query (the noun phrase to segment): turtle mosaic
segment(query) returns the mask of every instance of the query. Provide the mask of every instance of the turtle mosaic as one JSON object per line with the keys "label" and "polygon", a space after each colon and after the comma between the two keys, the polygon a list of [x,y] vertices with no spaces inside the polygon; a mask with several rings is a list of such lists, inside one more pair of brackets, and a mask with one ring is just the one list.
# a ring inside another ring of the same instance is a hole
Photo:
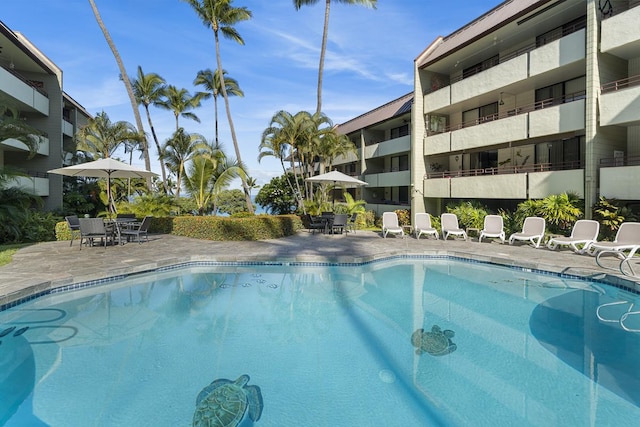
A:
{"label": "turtle mosaic", "polygon": [[241,422],[248,407],[249,418],[254,422],[259,421],[263,407],[263,402],[260,387],[253,385],[248,386],[249,376],[245,374],[240,376],[237,380],[233,381],[226,379],[216,379],[199,393],[196,400],[196,409],[193,419],[192,427],[235,427]]}
{"label": "turtle mosaic", "polygon": [[431,331],[426,332],[421,328],[416,330],[411,337],[411,342],[414,347],[416,347],[416,354],[420,355],[425,352],[437,356],[449,354],[457,349],[456,344],[452,342],[451,338],[455,337],[455,332],[451,330],[442,330],[438,325],[434,325],[431,329]]}

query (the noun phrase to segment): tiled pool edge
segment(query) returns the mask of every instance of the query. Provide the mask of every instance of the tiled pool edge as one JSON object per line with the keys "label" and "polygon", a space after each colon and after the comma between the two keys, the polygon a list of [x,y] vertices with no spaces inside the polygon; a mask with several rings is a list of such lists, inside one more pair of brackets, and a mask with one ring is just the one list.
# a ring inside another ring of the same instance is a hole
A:
{"label": "tiled pool edge", "polygon": [[76,277],[70,276],[27,286],[15,292],[0,296],[0,312],[43,296],[99,285],[146,273],[167,271],[194,266],[239,266],[262,265],[311,266],[359,266],[396,259],[450,259],[496,265],[560,277],[594,281],[616,287],[640,295],[640,283],[631,279],[603,272],[596,272],[574,268],[575,272],[569,272],[567,268],[551,265],[496,256],[486,256],[460,251],[438,250],[429,250],[419,253],[393,253],[364,256],[309,256],[281,257],[276,260],[266,256],[249,257],[243,260],[236,257],[216,257],[197,255],[180,258],[167,258],[155,262],[126,267],[122,267],[107,271],[99,277]]}

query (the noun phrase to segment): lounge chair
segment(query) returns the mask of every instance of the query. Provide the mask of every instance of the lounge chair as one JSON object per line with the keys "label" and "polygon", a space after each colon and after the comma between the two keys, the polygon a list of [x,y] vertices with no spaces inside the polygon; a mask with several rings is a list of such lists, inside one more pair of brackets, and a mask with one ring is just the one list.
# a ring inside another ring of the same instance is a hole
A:
{"label": "lounge chair", "polygon": [[502,216],[498,215],[487,215],[484,219],[484,226],[480,233],[478,240],[480,242],[482,242],[483,237],[492,238],[499,238],[503,244],[505,240],[505,234],[503,226],[503,220]]}
{"label": "lounge chair", "polygon": [[70,215],[72,216],[66,216],[65,219],[68,225],[71,232],[71,239],[70,246],[72,246],[73,241],[76,236],[77,235],[80,239],[80,228],[79,217],[75,215]]}
{"label": "lounge chair", "polygon": [[92,245],[95,238],[100,238],[106,248],[109,237],[113,241],[114,231],[112,227],[107,227],[105,224],[103,219],[99,218],[79,218],[80,238],[80,251],[84,240],[86,244]]}
{"label": "lounge chair", "polygon": [[[569,246],[575,253],[581,253],[590,244],[596,241],[599,231],[599,222],[592,220],[578,220],[574,225],[570,236],[566,237],[563,236],[551,238],[547,244],[547,249],[554,250],[560,246]],[[582,247],[578,247],[578,245],[582,245]]]}
{"label": "lounge chair", "polygon": [[130,228],[125,228],[121,230],[120,234],[127,237],[127,241],[131,237],[135,236],[136,240],[139,244],[142,243],[141,238],[143,235],[146,241],[148,241],[148,229],[150,225],[151,221],[153,217],[149,216],[145,216],[142,222],[133,224]]}
{"label": "lounge chair", "polygon": [[434,235],[437,241],[439,237],[437,229],[433,228],[431,224],[431,218],[429,213],[416,213],[415,218],[415,225],[414,227],[415,231],[416,239],[419,239],[422,234],[429,235]]}
{"label": "lounge chair", "polygon": [[601,268],[612,269],[602,264],[601,259],[602,257],[611,255],[619,258],[620,262],[617,269],[623,274],[629,276],[637,276],[630,262],[634,259],[636,253],[640,250],[640,245],[623,247],[620,249],[609,249],[599,250],[596,255],[596,262]]}
{"label": "lounge chair", "polygon": [[529,241],[535,248],[539,248],[544,238],[546,223],[544,218],[540,217],[527,217],[524,221],[522,231],[514,233],[509,237],[509,244],[512,246],[515,240],[522,241]]}
{"label": "lounge chair", "polygon": [[458,220],[456,215],[452,213],[443,213],[441,216],[441,229],[443,240],[447,240],[449,235],[458,236],[463,236],[464,240],[468,240],[468,237],[466,231],[458,227]]}
{"label": "lounge chair", "polygon": [[399,234],[404,238],[404,232],[403,228],[399,224],[397,214],[394,212],[384,212],[382,218],[382,228],[383,238],[386,238],[387,234],[390,233],[395,235]]}
{"label": "lounge chair", "polygon": [[636,246],[640,245],[640,223],[636,222],[626,222],[621,224],[616,234],[614,241],[610,242],[603,241],[601,242],[594,242],[587,245],[583,250],[583,252],[593,256],[597,255],[597,253],[604,250],[615,251],[624,251],[629,250]]}

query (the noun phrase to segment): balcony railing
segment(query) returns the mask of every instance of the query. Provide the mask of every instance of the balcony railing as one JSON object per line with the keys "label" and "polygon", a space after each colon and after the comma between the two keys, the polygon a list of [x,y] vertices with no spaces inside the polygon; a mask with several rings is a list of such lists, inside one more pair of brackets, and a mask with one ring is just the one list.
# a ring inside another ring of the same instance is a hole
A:
{"label": "balcony railing", "polygon": [[599,11],[603,20],[609,18],[626,11],[635,7],[640,6],[640,3],[636,3],[636,4],[630,7],[628,3],[626,2],[610,0],[600,0],[598,6]]}
{"label": "balcony railing", "polygon": [[608,158],[600,160],[600,167],[610,167],[631,166],[636,166],[640,165],[640,156],[625,156],[627,157]]}
{"label": "balcony railing", "polygon": [[550,98],[535,102],[536,103],[520,106],[502,113],[497,113],[482,117],[469,121],[450,126],[446,126],[441,130],[435,131],[427,130],[427,136],[430,136],[457,130],[483,124],[489,122],[503,119],[537,110],[543,109],[566,103],[584,99],[586,96],[586,91],[582,91],[555,98]]}
{"label": "balcony railing", "polygon": [[631,77],[607,83],[601,86],[601,93],[604,94],[609,92],[613,92],[619,90],[640,85],[640,75],[636,75]]}
{"label": "balcony railing", "polygon": [[10,73],[18,79],[22,81],[24,83],[30,86],[44,96],[48,98],[48,94],[43,88],[31,81],[25,78],[20,74],[13,69],[9,68],[11,67],[2,66],[3,69]]}
{"label": "balcony railing", "polygon": [[511,174],[531,172],[543,172],[565,170],[581,169],[584,165],[579,161],[556,163],[541,163],[529,165],[502,167],[496,167],[477,169],[471,169],[455,171],[433,172],[425,174],[424,179],[451,178],[459,177],[480,176],[504,174]]}

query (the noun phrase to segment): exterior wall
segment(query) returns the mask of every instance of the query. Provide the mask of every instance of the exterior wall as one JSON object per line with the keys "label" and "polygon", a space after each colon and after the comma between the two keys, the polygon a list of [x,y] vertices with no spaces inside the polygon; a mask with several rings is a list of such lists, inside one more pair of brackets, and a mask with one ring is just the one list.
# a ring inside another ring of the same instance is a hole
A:
{"label": "exterior wall", "polygon": [[600,194],[607,198],[615,198],[621,200],[640,200],[640,186],[636,185],[629,185],[629,182],[636,183],[640,182],[640,166],[627,166],[625,167],[608,167],[600,169],[600,180],[601,178]]}
{"label": "exterior wall", "polygon": [[585,125],[585,100],[579,100],[553,107],[540,110],[529,113],[529,121],[530,125],[529,132],[529,137],[533,138],[576,131],[584,129]]}

